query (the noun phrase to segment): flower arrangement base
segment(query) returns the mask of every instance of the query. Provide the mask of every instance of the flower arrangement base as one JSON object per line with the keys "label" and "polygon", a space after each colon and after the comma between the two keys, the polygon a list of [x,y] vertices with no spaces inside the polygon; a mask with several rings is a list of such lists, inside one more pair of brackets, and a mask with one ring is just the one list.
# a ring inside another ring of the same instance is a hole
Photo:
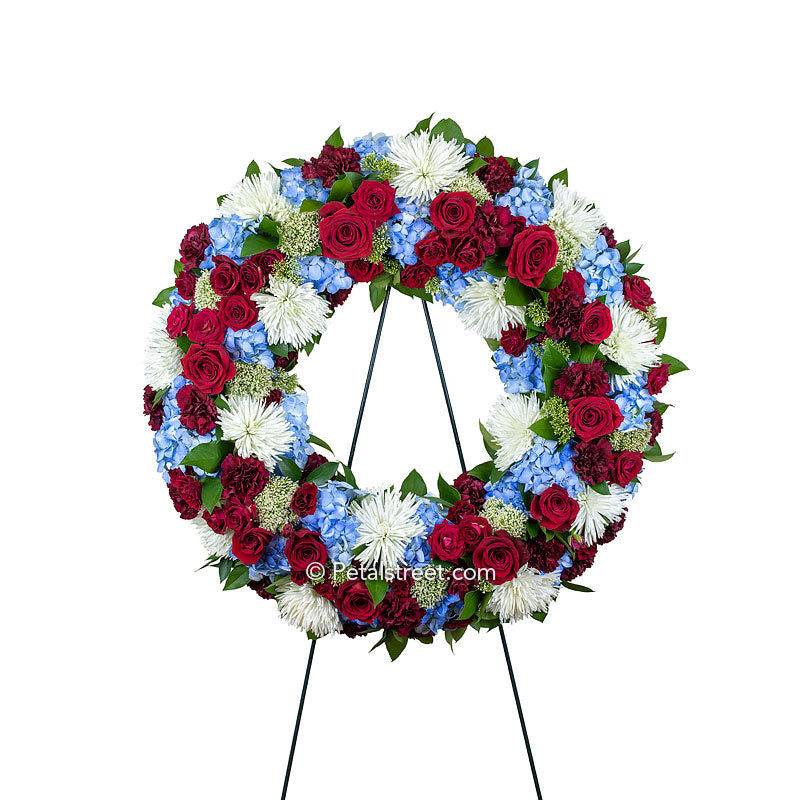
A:
{"label": "flower arrangement base", "polygon": [[[537,799],[542,800],[542,795],[512,664],[503,625],[499,623],[498,627],[518,716],[536,793]],[[391,289],[388,288],[382,303],[380,316],[361,401],[352,440],[347,465],[351,469],[354,456],[383,328]],[[457,428],[441,360],[429,311],[426,302],[422,299],[422,305],[440,380],[462,472],[466,472],[466,465]],[[286,800],[291,773],[317,640],[311,639],[308,657],[288,759],[282,791],[281,800]]]}

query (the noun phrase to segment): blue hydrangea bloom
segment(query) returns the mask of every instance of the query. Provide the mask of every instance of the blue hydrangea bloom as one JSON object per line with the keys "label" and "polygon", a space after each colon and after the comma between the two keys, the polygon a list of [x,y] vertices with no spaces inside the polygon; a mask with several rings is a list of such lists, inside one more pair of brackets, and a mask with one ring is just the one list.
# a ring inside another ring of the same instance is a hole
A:
{"label": "blue hydrangea bloom", "polygon": [[548,219],[553,200],[552,195],[548,188],[545,180],[533,168],[521,167],[517,172],[514,178],[514,185],[508,193],[495,197],[495,205],[508,207],[512,214],[525,218],[528,224],[542,224]]}
{"label": "blue hydrangea bloom", "polygon": [[273,577],[290,574],[291,569],[287,559],[284,553],[284,547],[287,541],[285,537],[278,535],[274,535],[264,551],[260,560],[254,565],[250,567],[249,576],[251,580],[259,580],[266,576]]}
{"label": "blue hydrangea bloom", "polygon": [[384,156],[390,152],[391,136],[381,133],[372,134],[371,132],[354,140],[352,147],[361,157],[368,154],[375,154],[379,156]]}
{"label": "blue hydrangea bloom", "polygon": [[214,255],[228,256],[237,263],[241,263],[240,252],[244,240],[251,230],[251,221],[244,220],[234,215],[230,217],[216,218],[208,225],[209,234],[213,243],[205,251],[206,257],[199,267],[210,270],[214,265],[212,259]]}
{"label": "blue hydrangea bloom", "polygon": [[313,446],[308,443],[308,438],[311,434],[307,419],[307,410],[308,396],[302,392],[298,392],[291,394],[285,395],[281,403],[294,438],[291,450],[286,454],[302,468],[305,464],[308,456],[313,450]]}
{"label": "blue hydrangea bloom", "polygon": [[645,415],[654,409],[654,397],[646,390],[647,378],[645,373],[639,373],[630,380],[620,385],[619,391],[612,396],[624,417],[624,422],[620,425],[619,430],[624,432],[636,429],[646,429],[646,420]]}
{"label": "blue hydrangea bloom", "polygon": [[458,617],[463,609],[463,604],[458,595],[446,595],[442,600],[425,614],[422,620],[422,624],[426,625],[433,633],[437,633],[441,628],[443,624],[451,619]]}
{"label": "blue hydrangea bloom", "polygon": [[271,369],[274,365],[274,359],[268,344],[265,326],[259,321],[249,328],[236,331],[228,327],[224,343],[231,356],[234,360],[249,363],[258,363]]}
{"label": "blue hydrangea bloom", "polygon": [[321,179],[306,180],[302,176],[302,167],[291,167],[281,171],[280,177],[281,189],[281,194],[288,199],[290,203],[299,207],[305,199],[309,199],[326,203],[330,192],[323,187]]}
{"label": "blue hydrangea bloom", "polygon": [[406,547],[403,558],[405,564],[412,569],[425,567],[430,563],[431,557],[431,549],[426,535],[421,535],[413,538]]}
{"label": "blue hydrangea bloom", "polygon": [[183,299],[178,292],[177,288],[174,288],[170,294],[168,299],[173,308],[179,304],[189,305],[194,301]]}
{"label": "blue hydrangea bloom", "polygon": [[497,499],[520,510],[525,510],[525,506],[519,488],[518,482],[510,472],[506,472],[500,480],[494,483],[487,483],[485,486],[485,497]]}
{"label": "blue hydrangea bloom", "polygon": [[401,212],[388,220],[387,230],[391,241],[390,254],[405,265],[414,265],[417,261],[414,245],[426,236],[434,228],[423,218],[428,215],[429,207],[425,205],[416,203],[406,198],[396,197],[396,203]]}
{"label": "blue hydrangea bloom", "polygon": [[518,462],[511,467],[509,471],[514,480],[524,485],[526,490],[538,494],[555,483],[565,489],[571,497],[575,497],[581,482],[574,470],[572,461],[574,453],[569,444],[559,451],[557,442],[534,436],[534,442],[530,451]]}
{"label": "blue hydrangea bloom", "polygon": [[353,558],[352,550],[358,537],[359,522],[354,517],[348,514],[348,505],[354,494],[353,488],[342,482],[330,481],[319,487],[315,513],[302,518],[303,524],[309,529],[319,532],[327,548],[330,560],[349,566]]}
{"label": "blue hydrangea bloom", "polygon": [[420,520],[425,527],[426,533],[432,531],[433,527],[445,519],[445,514],[439,504],[434,501],[427,499],[422,499],[419,504],[415,512],[415,516]]}
{"label": "blue hydrangea bloom", "polygon": [[[441,290],[434,295],[436,300],[446,305],[454,305],[461,294],[467,286],[467,275],[462,272],[459,268],[450,263],[441,264],[437,269],[437,276],[441,283]],[[471,277],[478,277],[484,273],[476,270],[468,274]]]}
{"label": "blue hydrangea bloom", "polygon": [[473,143],[469,142],[465,146],[465,154],[471,158],[474,158],[477,153],[477,148]]}
{"label": "blue hydrangea bloom", "polygon": [[510,355],[501,347],[494,351],[493,359],[506,392],[510,394],[534,391],[545,392],[545,387],[542,375],[542,366],[540,357],[534,352],[532,346],[528,345],[525,353],[515,357]]}
{"label": "blue hydrangea bloom", "polygon": [[297,259],[301,277],[304,283],[313,283],[315,290],[319,293],[326,291],[332,294],[342,289],[352,288],[353,280],[346,272],[344,263],[339,261],[320,256],[307,256]]}
{"label": "blue hydrangea bloom", "polygon": [[624,267],[620,260],[620,255],[618,249],[608,247],[604,236],[600,233],[597,237],[593,247],[582,248],[582,259],[576,267],[585,280],[586,302],[590,302],[600,295],[605,295],[607,306],[616,306],[624,301],[622,278]]}

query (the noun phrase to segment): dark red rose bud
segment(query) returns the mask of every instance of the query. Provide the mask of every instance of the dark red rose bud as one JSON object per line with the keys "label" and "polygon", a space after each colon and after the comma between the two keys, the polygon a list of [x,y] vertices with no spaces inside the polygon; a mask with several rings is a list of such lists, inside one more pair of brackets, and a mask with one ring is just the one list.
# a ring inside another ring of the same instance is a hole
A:
{"label": "dark red rose bud", "polygon": [[615,402],[607,397],[585,397],[569,401],[569,422],[579,439],[583,441],[589,441],[606,435],[617,429],[623,420],[623,416]]}
{"label": "dark red rose bud", "polygon": [[244,503],[235,498],[231,498],[226,503],[224,507],[225,513],[225,519],[227,527],[238,532],[243,532],[248,530],[256,524],[258,519],[258,513],[255,505],[251,502]]}
{"label": "dark red rose bud", "polygon": [[625,486],[638,476],[643,466],[643,457],[641,453],[630,451],[620,451],[615,455],[613,469],[613,481],[621,486]]}
{"label": "dark red rose bud", "polygon": [[515,237],[506,261],[508,268],[509,275],[527,286],[538,287],[547,272],[555,266],[558,250],[558,246],[554,232],[548,225],[532,225],[527,227]]}
{"label": "dark red rose bud", "polygon": [[431,221],[436,229],[440,231],[457,232],[466,232],[474,221],[476,206],[476,202],[473,196],[466,192],[445,192],[438,195],[432,202],[430,206],[430,213]]}
{"label": "dark red rose bud", "polygon": [[192,318],[187,328],[187,335],[190,340],[198,344],[221,343],[225,336],[225,327],[219,313],[213,309],[201,309]]}
{"label": "dark red rose bud", "polygon": [[436,267],[446,262],[448,258],[448,242],[438,231],[431,231],[421,240],[415,244],[415,253],[418,259],[425,265],[429,267]]}
{"label": "dark red rose bud", "polygon": [[262,284],[268,285],[270,277],[273,271],[273,265],[277,262],[284,260],[284,254],[276,250],[268,250],[254,255],[247,259],[242,265],[241,274],[245,267],[255,267],[260,271],[262,279]]}
{"label": "dark red rose bud", "polygon": [[487,164],[479,169],[476,174],[489,192],[493,194],[504,194],[510,190],[513,186],[515,171],[504,157],[483,157]]}
{"label": "dark red rose bud", "polygon": [[175,285],[181,298],[185,300],[193,300],[197,278],[190,268],[185,268],[176,276]]}
{"label": "dark red rose bud", "polygon": [[244,564],[250,566],[257,563],[260,559],[272,536],[270,532],[260,528],[254,527],[244,531],[234,533],[232,544],[232,552],[235,557]]}
{"label": "dark red rose bud", "polygon": [[[180,245],[180,260],[186,267],[195,268],[199,266],[205,258],[205,250],[211,243],[208,227],[204,222],[188,229]],[[190,297],[182,294],[185,299],[190,299]]]}
{"label": "dark red rose bud", "polygon": [[501,348],[508,354],[515,357],[522,355],[527,348],[528,344],[527,333],[526,328],[520,325],[511,325],[503,330],[501,336]]}
{"label": "dark red rose bud", "polygon": [[314,451],[308,457],[305,466],[302,471],[301,480],[305,481],[310,474],[320,466],[323,464],[328,463],[328,459],[323,455]]}
{"label": "dark red rose bud", "polygon": [[654,303],[649,285],[645,280],[637,276],[625,275],[623,278],[623,292],[626,300],[637,309],[644,311]]}
{"label": "dark red rose bud", "polygon": [[651,395],[655,395],[661,392],[668,382],[669,376],[669,364],[664,363],[650,370],[648,374],[647,387],[648,391]]}
{"label": "dark red rose bud", "polygon": [[168,316],[166,326],[166,331],[171,338],[175,338],[184,334],[192,316],[192,306],[188,306],[183,304],[179,304],[172,309]]}
{"label": "dark red rose bud", "polygon": [[343,212],[348,210],[346,205],[340,201],[331,201],[326,203],[318,210],[318,214],[321,219],[331,216],[340,212]]}
{"label": "dark red rose bud", "polygon": [[385,181],[364,180],[352,195],[353,205],[356,211],[366,218],[372,220],[377,224],[381,224],[400,212],[395,202],[396,190]]}
{"label": "dark red rose bud", "polygon": [[479,268],[482,264],[486,255],[483,249],[480,237],[469,234],[453,238],[450,242],[448,253],[450,261],[464,273],[472,271]]}
{"label": "dark red rose bud", "polygon": [[383,271],[383,264],[380,262],[376,264],[363,259],[356,259],[345,264],[345,268],[348,275],[356,282],[369,282]]}
{"label": "dark red rose bud", "polygon": [[239,269],[240,287],[241,292],[247,297],[263,288],[264,280],[264,275],[259,267],[248,260],[242,264]]}
{"label": "dark red rose bud", "polygon": [[462,601],[466,594],[470,591],[476,588],[477,583],[475,580],[466,578],[462,568],[458,567],[450,574],[447,591],[450,595],[458,595]]}
{"label": "dark red rose bud", "polygon": [[433,557],[446,561],[455,563],[464,552],[466,547],[466,543],[463,531],[459,527],[448,522],[441,522],[434,527],[428,539]]}
{"label": "dark red rose bud", "polygon": [[469,515],[462,517],[459,523],[459,527],[464,535],[466,548],[467,552],[472,552],[486,537],[493,535],[493,529],[486,519],[476,516]]}
{"label": "dark red rose bud", "polygon": [[317,485],[310,483],[304,483],[295,490],[290,506],[293,512],[300,517],[311,515],[315,513],[317,504],[318,489]]}
{"label": "dark red rose bud", "polygon": [[610,311],[604,303],[598,301],[594,301],[583,306],[578,332],[578,337],[580,341],[590,344],[598,344],[602,342],[611,334],[613,326]]}
{"label": "dark red rose bud", "polygon": [[225,532],[226,528],[224,508],[218,507],[212,511],[204,510],[202,516],[211,529],[216,533],[221,534]]}
{"label": "dark red rose bud", "polygon": [[225,256],[215,256],[211,259],[216,266],[210,271],[209,278],[211,287],[218,295],[225,296],[236,294],[240,290],[239,268],[237,264],[229,258]]}
{"label": "dark red rose bud", "polygon": [[363,622],[371,622],[375,617],[377,612],[371,596],[364,581],[359,579],[351,579],[342,583],[337,592],[336,605],[340,612],[348,619]]}
{"label": "dark red rose bud", "polygon": [[256,305],[252,300],[241,295],[232,295],[234,296],[224,297],[219,303],[219,311],[223,324],[235,331],[241,330],[250,327],[256,323],[258,319],[258,313]]}
{"label": "dark red rose bud", "polygon": [[412,288],[423,288],[426,284],[436,273],[435,268],[419,262],[414,265],[406,266],[401,273],[401,281],[402,285]]}
{"label": "dark red rose bud", "polygon": [[565,532],[570,529],[579,511],[579,506],[577,501],[570,497],[566,490],[558,485],[551,485],[540,494],[533,497],[530,510],[531,517],[539,522],[542,527],[555,532]]}

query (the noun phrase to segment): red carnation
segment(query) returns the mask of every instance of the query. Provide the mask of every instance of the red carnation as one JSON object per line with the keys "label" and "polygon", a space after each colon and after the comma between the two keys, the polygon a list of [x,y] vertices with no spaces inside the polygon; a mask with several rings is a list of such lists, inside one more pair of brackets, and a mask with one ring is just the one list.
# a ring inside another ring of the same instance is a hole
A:
{"label": "red carnation", "polygon": [[184,427],[201,435],[209,434],[215,429],[217,417],[217,408],[209,396],[199,390],[193,385],[187,383],[178,390],[176,397],[177,404],[180,410],[180,422]]}
{"label": "red carnation", "polygon": [[462,568],[458,567],[451,572],[448,581],[447,593],[453,595],[458,595],[462,601],[466,594],[470,591],[476,588],[477,581],[466,577]]}
{"label": "red carnation", "polygon": [[613,467],[613,481],[621,486],[625,486],[638,476],[643,466],[643,458],[642,453],[631,451],[620,451],[615,455]]}
{"label": "red carnation", "polygon": [[558,485],[551,485],[540,494],[533,497],[530,509],[531,517],[539,522],[541,526],[555,532],[565,532],[569,530],[579,511],[579,506],[576,500],[570,497],[566,490]]}
{"label": "red carnation", "polygon": [[614,540],[625,524],[626,520],[626,514],[623,513],[617,521],[606,526],[602,537],[598,540],[597,544],[600,545],[606,544]]}
{"label": "red carnation", "polygon": [[649,285],[644,279],[634,275],[625,275],[623,278],[623,291],[626,300],[637,309],[644,311],[654,303]]}
{"label": "red carnation", "polygon": [[650,370],[648,374],[647,385],[648,392],[652,395],[660,393],[667,384],[669,376],[669,364],[664,363]]}
{"label": "red carnation", "polygon": [[418,262],[417,264],[407,266],[403,268],[400,276],[402,285],[412,288],[423,288],[436,272],[435,268]]}
{"label": "red carnation", "polygon": [[592,566],[597,550],[597,545],[587,546],[578,544],[574,548],[574,553],[572,557],[573,565],[562,572],[561,577],[561,581],[572,581],[584,573],[588,568]]}
{"label": "red carnation", "polygon": [[318,158],[312,158],[304,163],[301,171],[303,179],[310,180],[320,178],[325,188],[331,188],[338,175],[348,172],[361,172],[359,155],[354,149],[345,147],[337,147],[325,143]]}
{"label": "red carnation", "polygon": [[617,243],[614,234],[614,230],[606,226],[602,226],[599,231],[599,234],[604,236],[608,247],[612,248],[616,247]]}
{"label": "red carnation", "polygon": [[254,255],[247,259],[242,265],[241,269],[244,270],[244,267],[255,267],[260,271],[262,279],[262,284],[269,284],[269,280],[273,270],[273,266],[276,262],[284,260],[284,254],[276,250],[268,250]]}
{"label": "red carnation", "polygon": [[250,299],[241,295],[233,295],[235,296],[223,297],[219,304],[219,312],[223,322],[226,326],[236,331],[248,328],[255,324],[258,319],[258,312],[255,303]]}
{"label": "red carnation", "polygon": [[502,206],[495,207],[489,199],[481,207],[476,210],[475,219],[469,231],[480,238],[483,250],[487,256],[492,254],[499,248],[505,248],[511,245],[515,236],[526,227],[526,223],[524,218],[512,215],[510,210],[506,207]]}
{"label": "red carnation", "polygon": [[654,410],[646,415],[646,418],[650,420],[651,426],[651,437],[649,443],[650,447],[655,444],[656,439],[663,429],[663,421],[661,413],[657,410]]}
{"label": "red carnation", "polygon": [[428,539],[433,557],[446,561],[455,563],[465,550],[466,544],[464,534],[460,527],[447,522],[442,522],[435,525]]}
{"label": "red carnation", "polygon": [[489,192],[493,194],[504,194],[510,190],[513,186],[515,172],[505,157],[483,157],[487,163],[476,172],[477,176],[481,181]]}
{"label": "red carnation", "polygon": [[221,392],[226,382],[232,379],[236,373],[235,365],[227,351],[221,345],[215,344],[204,345],[192,344],[181,360],[185,377],[197,386],[197,388],[209,394],[217,394]]}
{"label": "red carnation", "polygon": [[520,356],[527,349],[528,343],[526,328],[520,325],[512,325],[505,328],[502,332],[500,341],[502,349],[508,354],[515,357]]}
{"label": "red carnation", "polygon": [[611,445],[607,438],[601,438],[595,441],[575,443],[574,448],[573,466],[578,476],[585,482],[592,485],[609,480],[611,476],[611,472],[613,457]]}
{"label": "red carnation", "polygon": [[589,344],[599,344],[611,334],[613,326],[610,312],[607,306],[599,301],[594,301],[583,306],[578,332],[578,339]]}
{"label": "red carnation", "polygon": [[[181,263],[190,268],[196,268],[201,264],[205,257],[205,250],[211,244],[211,240],[208,227],[204,222],[200,224],[189,228],[184,236],[179,249]],[[182,295],[186,299],[190,299],[188,296]]]}
{"label": "red carnation", "polygon": [[448,242],[438,231],[431,231],[422,239],[415,244],[415,253],[418,259],[425,265],[429,267],[436,267],[444,263],[448,260]]}
{"label": "red carnation", "polygon": [[594,361],[589,364],[583,364],[576,362],[563,369],[554,383],[554,392],[567,401],[582,397],[593,396],[606,396],[610,391],[609,377],[603,367],[603,363],[599,361]]}
{"label": "red carnation", "polygon": [[419,626],[424,615],[424,611],[411,594],[412,581],[396,580],[392,582],[389,590],[378,608],[378,620],[381,627],[390,630],[396,630],[400,636],[408,637],[414,629]]}
{"label": "red carnation", "polygon": [[480,570],[486,570],[487,579],[493,584],[501,584],[516,576],[520,565],[520,553],[512,538],[507,535],[493,535],[485,537],[475,550],[473,554],[473,561],[476,568]]}
{"label": "red carnation", "polygon": [[143,414],[149,417],[149,425],[152,431],[156,431],[160,429],[164,418],[163,401],[160,397],[157,403],[155,399],[157,392],[149,385],[144,388],[143,399]]}
{"label": "red carnation", "polygon": [[480,508],[484,504],[485,486],[485,482],[467,473],[463,473],[454,480],[453,484],[463,499],[470,501],[476,508]]}
{"label": "red carnation", "polygon": [[240,289],[239,267],[233,260],[226,256],[213,256],[212,260],[215,266],[210,272],[209,277],[211,287],[217,295],[226,296],[236,294]]}
{"label": "red carnation", "polygon": [[430,215],[431,221],[437,230],[451,232],[466,232],[474,221],[476,206],[475,198],[467,192],[444,192],[436,196],[430,206]]}
{"label": "red carnation", "polygon": [[347,262],[369,256],[372,251],[372,243],[374,228],[372,223],[355,212],[348,210],[343,210],[320,219],[320,238],[322,249],[322,254],[326,257]]}
{"label": "red carnation", "polygon": [[328,302],[329,308],[333,310],[344,303],[352,291],[352,286],[345,289],[341,289],[332,294],[328,294]]}
{"label": "red carnation", "polygon": [[345,264],[345,268],[348,275],[356,282],[369,282],[383,271],[383,263],[375,263],[362,259],[356,259]]}
{"label": "red carnation", "polygon": [[169,313],[166,324],[166,331],[171,338],[175,338],[184,334],[191,318],[192,312],[192,307],[182,304],[178,304]]}
{"label": "red carnation", "polygon": [[175,508],[183,519],[194,519],[202,507],[202,485],[195,477],[176,468],[168,471],[168,475],[170,479],[168,490]]}
{"label": "red carnation", "polygon": [[304,483],[295,490],[290,506],[292,510],[300,517],[311,515],[315,513],[317,504],[318,489],[317,485],[310,483]]}
{"label": "red carnation", "polygon": [[313,565],[324,565],[327,557],[327,549],[319,533],[305,529],[299,529],[291,534],[288,538],[284,548],[284,552],[292,570],[305,574],[309,567]]}
{"label": "red carnation", "polygon": [[312,472],[324,463],[328,463],[328,459],[323,455],[314,451],[308,457],[301,476],[301,480],[305,481]]}
{"label": "red carnation", "polygon": [[257,563],[260,559],[272,536],[270,532],[260,528],[254,527],[244,531],[234,533],[232,544],[232,552],[235,557],[244,564],[250,566]]}
{"label": "red carnation", "polygon": [[553,338],[568,338],[577,339],[582,315],[585,295],[585,287],[583,278],[577,271],[571,270],[564,275],[561,283],[549,292],[547,305],[549,318],[545,326],[546,333]]}
{"label": "red carnation", "polygon": [[190,340],[198,344],[221,343],[225,336],[225,327],[219,313],[213,309],[200,309],[192,318],[187,328],[187,335]]}
{"label": "red carnation", "polygon": [[585,397],[569,401],[569,422],[579,439],[583,441],[589,441],[606,435],[617,429],[623,420],[623,416],[615,402],[607,397]]}
{"label": "red carnation", "polygon": [[555,266],[558,249],[556,238],[552,228],[546,225],[532,225],[527,227],[515,237],[506,261],[508,268],[509,275],[524,284],[533,287],[539,286],[546,273]]}
{"label": "red carnation", "polygon": [[560,559],[562,558],[565,552],[565,548],[564,544],[554,537],[548,542],[545,536],[540,535],[535,538],[529,543],[530,549],[530,554],[528,565],[543,573],[549,573],[554,571],[558,568]]}
{"label": "red carnation", "polygon": [[377,612],[371,596],[364,581],[359,579],[350,579],[341,584],[336,594],[336,606],[343,615],[350,620],[365,622],[371,622],[375,617]]}
{"label": "red carnation", "polygon": [[352,195],[353,205],[356,211],[366,218],[377,224],[383,223],[400,211],[395,202],[396,190],[385,181],[364,180]]}
{"label": "red carnation", "polygon": [[224,498],[235,498],[244,503],[249,503],[263,490],[269,480],[269,474],[264,464],[255,457],[244,457],[231,453],[225,457],[221,466],[220,475]]}

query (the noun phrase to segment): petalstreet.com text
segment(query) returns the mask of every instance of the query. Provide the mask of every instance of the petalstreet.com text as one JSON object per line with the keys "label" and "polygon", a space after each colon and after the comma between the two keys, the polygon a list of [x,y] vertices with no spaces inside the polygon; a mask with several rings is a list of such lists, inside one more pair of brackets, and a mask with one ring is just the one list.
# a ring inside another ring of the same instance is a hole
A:
{"label": "petalstreet.com text", "polygon": [[335,582],[352,579],[373,580],[381,579],[387,581],[412,579],[416,581],[443,578],[470,581],[484,581],[493,582],[496,573],[493,568],[456,567],[452,569],[440,564],[430,564],[424,567],[398,567],[381,569],[374,566],[364,566],[346,565],[334,562],[329,566],[316,562],[309,565],[305,571],[309,579],[314,581],[323,580],[328,576]]}

